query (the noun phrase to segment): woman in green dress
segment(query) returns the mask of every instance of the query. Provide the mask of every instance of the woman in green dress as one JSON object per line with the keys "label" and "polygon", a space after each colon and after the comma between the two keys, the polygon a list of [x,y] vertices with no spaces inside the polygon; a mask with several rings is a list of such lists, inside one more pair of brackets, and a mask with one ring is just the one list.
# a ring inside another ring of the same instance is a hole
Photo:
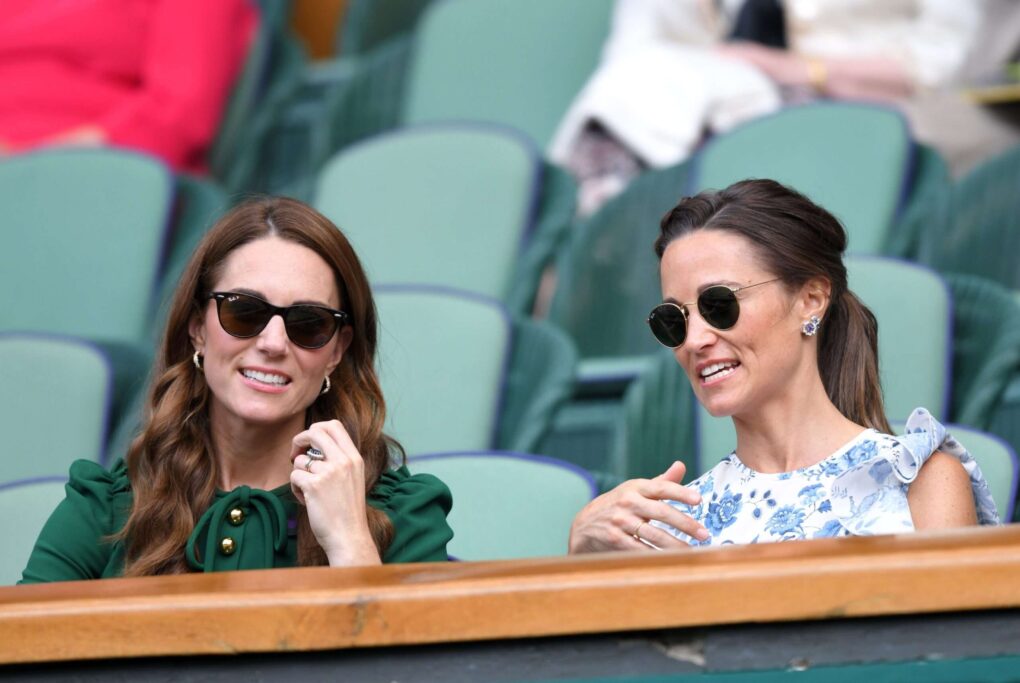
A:
{"label": "woman in green dress", "polygon": [[377,337],[376,313],[367,278],[349,242],[330,221],[308,206],[290,199],[268,198],[247,201],[226,214],[203,239],[180,279],[155,365],[142,427],[125,457],[107,471],[93,462],[77,461],[71,468],[67,494],[44,527],[23,574],[22,583],[312,565],[353,566],[448,559],[450,492],[436,477],[408,473],[400,446],[382,432],[386,408],[374,368]]}

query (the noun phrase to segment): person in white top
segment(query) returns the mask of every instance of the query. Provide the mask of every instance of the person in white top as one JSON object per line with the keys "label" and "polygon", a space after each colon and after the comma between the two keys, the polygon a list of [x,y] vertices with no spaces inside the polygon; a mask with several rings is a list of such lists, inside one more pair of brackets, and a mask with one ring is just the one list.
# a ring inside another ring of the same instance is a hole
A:
{"label": "person in white top", "polygon": [[569,544],[570,552],[682,547],[688,544],[743,543],[998,523],[993,501],[974,459],[924,411],[918,411],[908,424],[909,435],[892,438],[884,412],[878,370],[876,320],[849,288],[842,257],[847,241],[845,230],[831,214],[797,192],[771,180],[747,180],[720,190],[685,198],[663,218],[657,249],[664,301],[653,309],[648,322],[658,341],[673,349],[701,404],[714,416],[732,416],[738,443],[730,457],[688,486],[681,485],[685,467],[677,462],[658,478],[631,480],[592,501],[574,519]]}

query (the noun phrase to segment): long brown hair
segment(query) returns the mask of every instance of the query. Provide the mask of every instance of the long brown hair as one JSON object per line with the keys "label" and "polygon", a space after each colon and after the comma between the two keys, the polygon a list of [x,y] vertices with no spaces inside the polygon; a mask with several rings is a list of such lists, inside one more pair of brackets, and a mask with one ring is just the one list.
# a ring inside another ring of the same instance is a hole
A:
{"label": "long brown hair", "polygon": [[[164,335],[154,366],[141,432],[130,446],[126,460],[134,501],[125,528],[117,535],[126,541],[125,576],[186,573],[189,569],[183,549],[198,520],[214,499],[218,471],[210,435],[208,386],[193,364],[189,322],[207,306],[205,294],[211,290],[228,256],[240,246],[271,235],[305,246],[319,255],[333,269],[342,307],[349,314],[354,338],[330,377],[334,390],[318,397],[306,412],[306,424],[331,419],[340,419],[365,460],[366,495],[389,464],[391,455],[404,457],[399,445],[382,432],[386,411],[374,364],[377,340],[376,312],[366,275],[349,242],[329,220],[304,203],[284,198],[264,198],[245,201],[223,216],[201,241],[183,273],[171,303]],[[320,565],[328,563],[309,526],[306,509],[301,508],[298,519],[297,554],[300,565]],[[369,529],[381,556],[392,539],[392,524],[385,514],[367,505]]]}
{"label": "long brown hair", "polygon": [[660,261],[668,245],[677,238],[700,229],[723,230],[743,236],[753,244],[764,265],[793,292],[812,278],[823,278],[831,284],[831,300],[819,330],[818,365],[823,384],[830,399],[843,415],[856,423],[887,432],[889,428],[883,405],[878,362],[878,326],[874,315],[847,286],[847,272],[842,257],[847,245],[847,236],[843,227],[833,215],[801,194],[772,180],[746,180],[734,184],[721,191],[707,191],[683,199],[663,217],[654,249]]}

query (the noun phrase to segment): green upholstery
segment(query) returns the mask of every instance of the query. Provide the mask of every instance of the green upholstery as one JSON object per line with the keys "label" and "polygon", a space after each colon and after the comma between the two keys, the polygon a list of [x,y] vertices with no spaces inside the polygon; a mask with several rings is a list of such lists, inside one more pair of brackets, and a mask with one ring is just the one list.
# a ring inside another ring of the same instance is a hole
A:
{"label": "green upholstery", "polygon": [[[977,462],[991,491],[1000,519],[1009,523],[1016,502],[1017,478],[1020,473],[1020,463],[1014,450],[1001,438],[983,431],[957,424],[946,424],[947,432],[967,449]],[[894,434],[904,433],[905,421],[891,421],[890,425]]]}
{"label": "green upholstery", "polygon": [[795,188],[837,216],[847,228],[850,252],[879,253],[886,243],[890,229],[896,217],[911,162],[912,145],[903,117],[892,110],[868,105],[832,102],[787,108],[776,114],[755,120],[714,139],[701,152],[695,165],[695,189],[720,189],[745,178],[771,178]]}
{"label": "green upholstery", "polygon": [[112,370],[105,354],[92,345],[72,339],[23,334],[1,334],[0,340],[0,481],[37,476],[64,475],[72,461],[82,458],[102,461],[112,397]]}
{"label": "green upholstery", "polygon": [[516,134],[491,127],[426,126],[385,135],[349,148],[332,159],[320,173],[314,204],[346,233],[356,250],[373,282],[410,282],[454,287],[504,299],[514,286],[518,254],[529,236],[542,165],[536,151]]}
{"label": "green upholstery", "polygon": [[20,579],[39,534],[52,512],[65,497],[66,476],[33,479],[0,483],[0,518],[5,540],[4,552],[0,554],[0,586],[14,584]]}
{"label": "green upholstery", "polygon": [[495,444],[498,449],[533,453],[538,451],[539,444],[551,427],[553,416],[573,393],[577,364],[577,352],[568,336],[550,323],[529,318],[516,318],[513,324],[512,348],[499,419],[499,431]]}
{"label": "green upholstery", "polygon": [[651,308],[662,299],[658,265],[652,246],[658,236],[660,218],[682,198],[689,179],[689,165],[681,165],[644,174],[598,212],[575,228],[561,251],[557,269],[557,287],[550,307],[549,318],[568,332],[577,345],[582,357],[581,376],[583,382],[615,374],[633,374],[640,371],[640,361],[634,358],[654,353],[661,348],[648,331],[644,320]]}
{"label": "green upholstery", "polygon": [[258,0],[260,15],[258,26],[240,75],[234,85],[209,155],[209,167],[214,177],[231,192],[272,189],[271,165],[279,168],[286,159],[273,158],[271,164],[267,163],[267,147],[276,142],[270,133],[276,119],[280,116],[299,85],[306,58],[300,45],[289,33],[290,0]]}
{"label": "green upholstery", "polygon": [[922,253],[924,246],[941,240],[950,219],[953,181],[947,164],[938,151],[927,145],[917,143],[914,147],[915,153],[909,188],[906,194],[904,205],[888,237],[883,254],[928,262]]}
{"label": "green upholstery", "polygon": [[934,230],[925,234],[919,259],[942,271],[973,274],[995,281],[1011,289],[1020,288],[1020,268],[1017,264],[1017,256],[1020,252],[1020,199],[1016,190],[1020,183],[1020,145],[978,167],[959,180],[951,195],[951,216],[943,231]]}
{"label": "green upholstery", "polygon": [[666,470],[673,461],[680,460],[686,464],[689,480],[698,473],[698,464],[696,456],[693,411],[696,402],[687,377],[670,350],[663,349],[652,357],[651,363],[628,389],[624,399],[623,426],[617,452],[618,467],[627,478],[656,476]]}
{"label": "green upholstery", "polygon": [[[872,311],[879,323],[879,363],[886,414],[895,419],[904,419],[918,406],[926,407],[938,420],[947,420],[951,359],[951,303],[948,288],[939,276],[927,269],[907,262],[882,257],[848,256],[846,262],[850,287]],[[714,418],[699,404],[697,414],[700,471],[706,471],[728,455],[736,447],[736,435],[730,417]]]}
{"label": "green upholstery", "polygon": [[379,319],[377,366],[387,407],[386,432],[401,442],[408,454],[490,448],[497,434],[500,403],[511,344],[511,324],[505,310],[495,302],[467,294],[434,288],[395,286],[383,286],[376,289],[375,298]]}
{"label": "green upholstery", "polygon": [[348,55],[362,55],[387,42],[411,31],[417,23],[419,17],[433,0],[350,0],[343,21],[342,31],[338,32],[340,39],[338,47],[341,54]]}
{"label": "green upholstery", "polygon": [[954,307],[953,391],[950,417],[953,421],[981,429],[990,429],[990,415],[1002,398],[1011,380],[1020,373],[1020,305],[1006,289],[995,283],[976,276],[950,274],[945,277],[952,292]]}
{"label": "green upholstery", "polygon": [[882,257],[850,256],[845,259],[848,272],[849,286],[873,312],[879,322],[879,355],[885,412],[891,419],[904,419],[918,406],[926,407],[938,420],[948,419],[952,338],[952,303],[947,285],[936,273],[915,264]]}
{"label": "green upholstery", "polygon": [[[229,200],[224,190],[211,180],[189,175],[177,175],[176,180],[176,208],[173,232],[161,274],[160,301],[164,309],[175,289],[179,278],[198,243],[213,224],[229,207]],[[157,316],[154,339],[158,337],[162,323],[161,316]]]}
{"label": "green upholstery", "polygon": [[19,155],[0,161],[0,280],[0,329],[63,333],[100,339],[140,340],[148,333],[152,312],[152,304],[173,197],[173,180],[165,167],[153,158],[134,153],[105,149],[68,149]]}
{"label": "green upholstery", "polygon": [[518,128],[543,148],[550,141],[564,113],[597,64],[609,25],[612,0],[452,0],[445,0],[431,5],[420,21],[415,36],[416,44],[404,110],[405,124],[446,120],[474,120],[501,123]]}
{"label": "green upholstery", "polygon": [[572,519],[582,507],[595,497],[594,481],[584,470],[554,459],[499,451],[425,455],[409,459],[408,466],[413,473],[432,473],[447,484],[452,492],[454,504],[448,519],[455,535],[448,547],[449,555],[455,559],[474,561],[561,555],[566,553]]}

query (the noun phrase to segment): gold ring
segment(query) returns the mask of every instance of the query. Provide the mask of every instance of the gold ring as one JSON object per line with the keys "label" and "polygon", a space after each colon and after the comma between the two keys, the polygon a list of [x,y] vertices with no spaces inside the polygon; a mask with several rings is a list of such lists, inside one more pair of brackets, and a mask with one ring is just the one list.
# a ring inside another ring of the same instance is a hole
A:
{"label": "gold ring", "polygon": [[643,520],[636,526],[632,534],[631,534],[635,539],[642,540],[639,534],[640,528],[647,522]]}

